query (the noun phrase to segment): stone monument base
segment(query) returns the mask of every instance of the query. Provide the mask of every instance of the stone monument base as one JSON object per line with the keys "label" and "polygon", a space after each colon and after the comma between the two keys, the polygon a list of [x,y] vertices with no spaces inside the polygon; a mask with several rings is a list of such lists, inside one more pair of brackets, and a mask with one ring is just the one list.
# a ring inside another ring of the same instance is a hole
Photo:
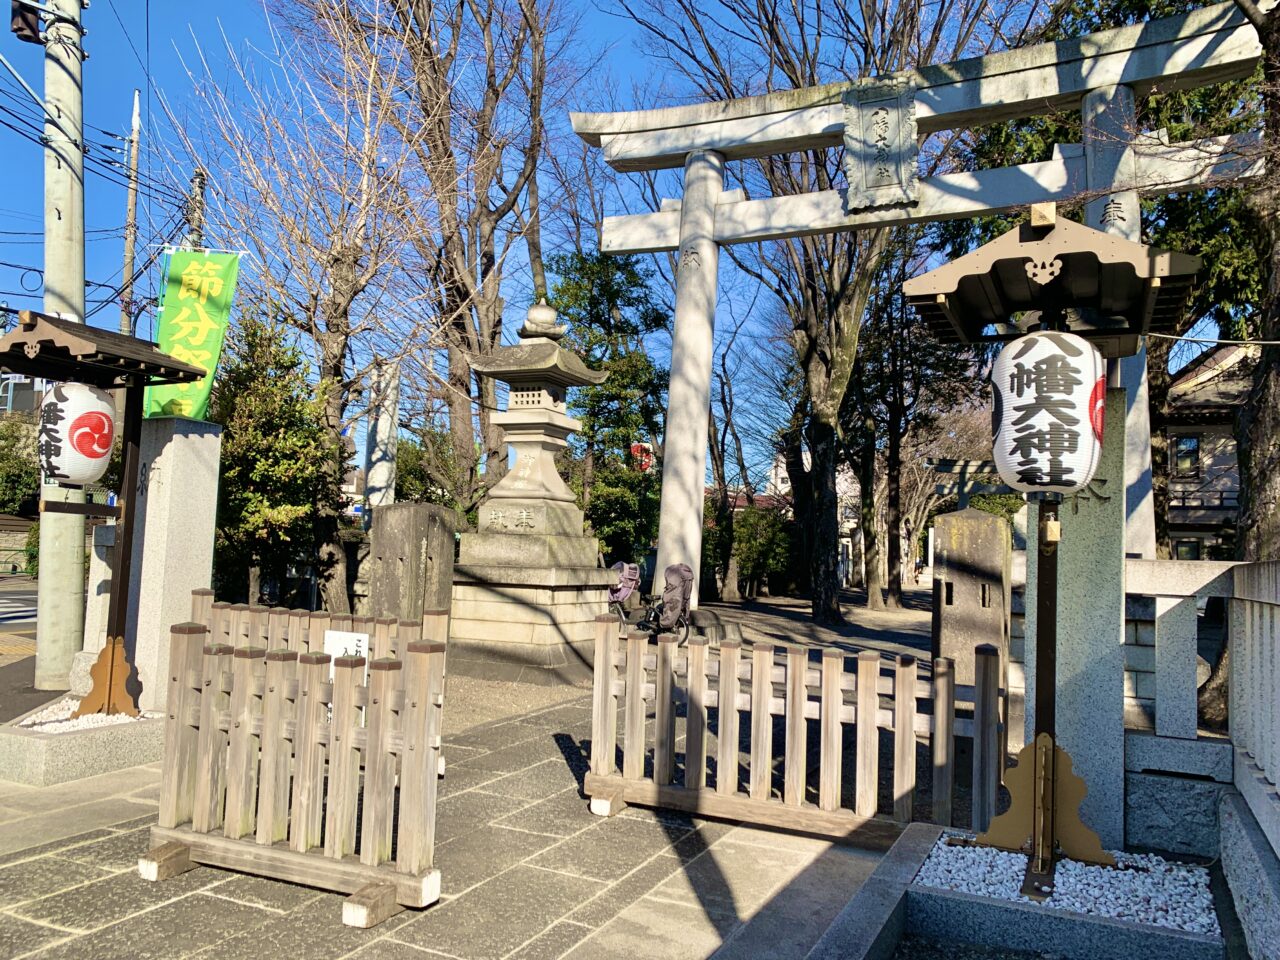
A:
{"label": "stone monument base", "polygon": [[545,684],[565,683],[591,685],[596,617],[608,611],[607,591],[616,578],[611,571],[593,567],[517,567],[506,565],[461,564],[455,567],[451,614],[448,668],[450,672],[485,678]]}

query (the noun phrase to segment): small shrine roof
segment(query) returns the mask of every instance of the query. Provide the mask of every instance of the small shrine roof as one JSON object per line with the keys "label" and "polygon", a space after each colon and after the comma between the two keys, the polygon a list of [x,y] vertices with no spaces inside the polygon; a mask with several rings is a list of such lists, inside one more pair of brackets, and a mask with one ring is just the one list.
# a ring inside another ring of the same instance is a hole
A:
{"label": "small shrine roof", "polygon": [[1135,353],[1139,336],[1149,331],[1170,332],[1187,306],[1201,262],[1199,257],[1149,247],[1043,212],[1038,220],[1033,210],[1033,222],[1020,225],[974,251],[903,283],[903,293],[941,341],[964,343],[1011,340],[1023,335],[1034,318],[1031,311],[1062,310],[1070,331],[1095,341],[1106,357]]}
{"label": "small shrine roof", "polygon": [[0,338],[0,370],[57,381],[77,381],[105,388],[124,386],[131,380],[148,385],[190,382],[204,378],[206,371],[162,352],[153,342],[30,311],[20,311],[18,327]]}

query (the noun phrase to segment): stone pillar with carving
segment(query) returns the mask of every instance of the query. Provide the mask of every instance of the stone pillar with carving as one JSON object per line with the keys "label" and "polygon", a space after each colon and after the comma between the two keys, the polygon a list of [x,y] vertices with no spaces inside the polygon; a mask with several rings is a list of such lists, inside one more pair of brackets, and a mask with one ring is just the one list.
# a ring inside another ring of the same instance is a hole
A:
{"label": "stone pillar with carving", "polygon": [[590,369],[575,355],[558,344],[566,329],[557,325],[555,311],[544,302],[531,308],[517,344],[472,361],[474,370],[509,384],[508,408],[492,420],[503,428],[514,458],[510,470],[493,488],[479,509],[477,532],[462,534],[454,580],[450,637],[450,670],[497,678],[537,682],[575,682],[589,677],[595,617],[607,611],[607,589],[614,575],[597,567],[598,542],[584,533],[584,517],[571,490],[557,472],[554,457],[582,425],[566,413],[567,389],[602,382],[608,374]]}

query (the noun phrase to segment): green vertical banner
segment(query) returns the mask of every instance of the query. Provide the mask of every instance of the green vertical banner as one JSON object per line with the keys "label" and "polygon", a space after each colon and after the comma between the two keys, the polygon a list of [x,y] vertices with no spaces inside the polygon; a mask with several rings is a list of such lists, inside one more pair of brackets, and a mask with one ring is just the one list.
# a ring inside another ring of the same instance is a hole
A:
{"label": "green vertical banner", "polygon": [[206,370],[206,377],[191,383],[164,385],[148,388],[145,407],[146,416],[180,416],[196,419],[205,418],[214,374],[223,344],[238,273],[239,256],[235,254],[216,254],[193,251],[175,251],[170,258],[157,333],[157,342],[160,350],[184,362]]}

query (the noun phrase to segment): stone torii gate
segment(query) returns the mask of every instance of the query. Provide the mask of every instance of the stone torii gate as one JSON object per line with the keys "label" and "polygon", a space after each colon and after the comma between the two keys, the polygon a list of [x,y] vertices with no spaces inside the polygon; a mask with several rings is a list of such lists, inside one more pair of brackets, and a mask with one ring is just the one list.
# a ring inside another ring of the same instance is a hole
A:
{"label": "stone torii gate", "polygon": [[[620,254],[679,250],[675,314],[664,460],[657,570],[677,561],[699,568],[719,249],[721,245],[992,214],[1040,203],[1086,197],[1085,224],[1136,242],[1140,240],[1139,196],[1199,189],[1257,172],[1256,136],[1223,137],[1170,145],[1162,135],[1136,136],[1134,100],[1154,90],[1187,89],[1249,76],[1261,58],[1257,34],[1229,1],[1178,16],[879,78],[787,91],[730,101],[632,112],[571,115],[574,130],[588,143],[603,148],[607,163],[623,173],[684,167],[684,196],[657,212],[604,218],[600,250]],[[916,138],[944,130],[1081,108],[1085,143],[1057,145],[1051,161],[917,179]],[[753,200],[724,189],[724,162],[844,144],[851,188]],[[1155,556],[1145,347],[1112,370],[1112,385],[1127,387],[1126,552],[1131,556]]]}

